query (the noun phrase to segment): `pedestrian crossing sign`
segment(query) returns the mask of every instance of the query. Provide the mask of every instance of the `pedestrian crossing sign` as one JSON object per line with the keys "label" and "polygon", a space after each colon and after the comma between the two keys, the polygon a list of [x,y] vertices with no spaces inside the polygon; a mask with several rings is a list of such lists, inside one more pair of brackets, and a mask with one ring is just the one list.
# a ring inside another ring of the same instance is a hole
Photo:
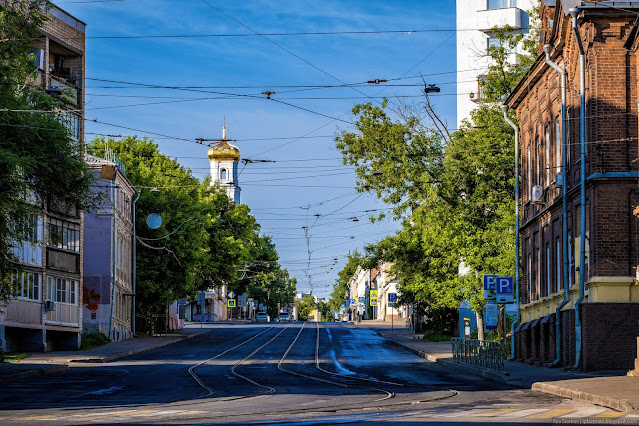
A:
{"label": "pedestrian crossing sign", "polygon": [[378,298],[374,297],[376,298],[371,297],[370,300],[370,306],[378,306]]}
{"label": "pedestrian crossing sign", "polygon": [[227,307],[232,308],[236,307],[236,300],[234,299],[228,299],[227,303]]}

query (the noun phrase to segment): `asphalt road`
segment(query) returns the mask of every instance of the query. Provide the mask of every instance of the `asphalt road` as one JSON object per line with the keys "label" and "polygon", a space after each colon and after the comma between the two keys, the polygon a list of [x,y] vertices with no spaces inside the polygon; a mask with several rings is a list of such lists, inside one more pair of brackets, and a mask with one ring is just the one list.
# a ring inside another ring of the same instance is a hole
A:
{"label": "asphalt road", "polygon": [[507,424],[544,424],[570,421],[639,424],[639,420],[608,409],[495,383],[432,363],[398,347],[377,335],[373,330],[337,323],[293,323],[285,324],[212,325],[210,332],[182,342],[106,364],[76,364],[67,372],[51,376],[31,378],[6,384],[0,389],[0,425],[42,424],[194,424],[272,424],[295,425],[334,424],[466,424],[470,423]]}

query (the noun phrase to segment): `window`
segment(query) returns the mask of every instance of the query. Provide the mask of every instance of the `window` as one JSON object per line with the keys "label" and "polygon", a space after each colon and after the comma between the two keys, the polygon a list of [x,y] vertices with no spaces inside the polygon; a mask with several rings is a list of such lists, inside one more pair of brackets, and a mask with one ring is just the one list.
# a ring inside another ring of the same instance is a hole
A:
{"label": "window", "polygon": [[222,169],[220,173],[220,176],[221,180],[226,180],[227,178],[227,171],[226,169]]}
{"label": "window", "polygon": [[13,294],[15,297],[38,301],[41,301],[41,275],[33,272],[20,272],[11,276],[11,280],[13,289]]}
{"label": "window", "polygon": [[545,155],[546,179],[546,186],[549,186],[551,181],[551,168],[552,170],[551,161],[551,151],[550,146],[551,142],[550,133],[550,127],[548,124],[545,129],[545,146],[546,150]]}
{"label": "window", "polygon": [[491,37],[487,39],[487,51],[489,52],[491,47],[500,47],[500,42],[498,38],[495,37]]}
{"label": "window", "polygon": [[77,293],[78,281],[66,278],[47,276],[46,301],[51,301],[59,303],[73,304],[77,304]]}
{"label": "window", "polygon": [[[566,157],[567,155],[566,161],[567,167],[568,167],[570,167],[571,163],[571,152],[572,148],[571,143],[571,121],[570,117],[571,113],[571,109],[569,107],[566,112],[566,148],[567,146]],[[568,168],[567,173],[570,169]]]}
{"label": "window", "polygon": [[548,243],[546,246],[546,296],[548,296],[552,293],[551,284],[551,257],[550,246]]}
{"label": "window", "polygon": [[488,10],[492,9],[496,9],[512,7],[517,7],[517,1],[515,0],[488,0],[487,8]]}
{"label": "window", "polygon": [[48,244],[58,248],[79,252],[80,250],[80,225],[76,223],[66,221],[52,218],[49,218],[47,226],[48,236]]}
{"label": "window", "polygon": [[573,245],[573,244],[570,233],[568,235],[569,245],[569,249],[568,253],[569,259],[569,265],[568,284],[569,288],[572,287],[573,276],[574,266]]}
{"label": "window", "polygon": [[543,272],[541,263],[542,261],[540,250],[540,248],[537,248],[536,253],[536,270],[535,291],[536,299],[540,297],[539,296],[541,292],[541,277]]}
{"label": "window", "polygon": [[536,177],[535,184],[540,186],[541,182],[541,173],[540,152],[540,147],[541,149],[539,136],[538,135],[535,139],[535,155]]}
{"label": "window", "polygon": [[39,242],[38,239],[38,227],[40,223],[38,215],[34,214],[30,214],[26,219],[21,225],[22,229],[22,236],[21,240],[25,242],[31,243],[31,245],[35,245]]}
{"label": "window", "polygon": [[533,289],[532,280],[532,257],[530,253],[528,256],[528,302],[532,301],[532,287]]}
{"label": "window", "polygon": [[555,289],[556,291],[560,291],[561,287],[560,285],[561,281],[561,276],[562,260],[561,253],[560,240],[558,237],[556,240],[556,285]]}
{"label": "window", "polygon": [[555,120],[555,164],[556,168],[555,169],[557,173],[562,173],[562,136],[561,121],[558,115]]}
{"label": "window", "polygon": [[528,187],[528,200],[532,199],[532,180],[533,182],[532,173],[532,165],[531,148],[529,143],[527,151],[527,173],[525,181]]}

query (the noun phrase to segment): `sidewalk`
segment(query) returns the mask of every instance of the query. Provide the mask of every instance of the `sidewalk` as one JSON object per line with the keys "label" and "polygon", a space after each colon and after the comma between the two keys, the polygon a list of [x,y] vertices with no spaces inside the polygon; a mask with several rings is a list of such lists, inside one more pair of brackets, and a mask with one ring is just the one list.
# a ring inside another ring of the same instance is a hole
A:
{"label": "sidewalk", "polygon": [[611,371],[589,372],[568,371],[557,368],[537,367],[513,361],[506,361],[502,372],[454,362],[452,356],[452,346],[450,342],[431,342],[423,340],[421,335],[416,335],[402,327],[391,330],[390,324],[376,321],[369,324],[363,322],[354,326],[374,329],[382,336],[418,355],[431,361],[453,368],[460,369],[485,378],[523,388],[527,388],[576,400],[604,406],[618,411],[639,413],[639,377],[626,376],[626,371]]}
{"label": "sidewalk", "polygon": [[181,330],[176,331],[168,335],[144,336],[118,342],[110,343],[93,349],[76,351],[37,353],[31,353],[29,357],[14,363],[0,363],[0,383],[8,381],[17,380],[35,376],[54,374],[69,369],[69,364],[77,362],[98,363],[105,363],[188,339],[209,332],[210,328],[200,328],[200,325],[193,325]]}

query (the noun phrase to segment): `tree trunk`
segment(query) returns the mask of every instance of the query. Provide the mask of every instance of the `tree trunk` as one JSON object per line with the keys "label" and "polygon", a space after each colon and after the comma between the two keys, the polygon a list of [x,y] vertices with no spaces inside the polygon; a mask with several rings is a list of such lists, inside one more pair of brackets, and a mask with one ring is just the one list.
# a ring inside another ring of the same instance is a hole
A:
{"label": "tree trunk", "polygon": [[484,329],[483,312],[476,312],[477,325],[478,333],[478,339],[480,340],[484,340]]}

